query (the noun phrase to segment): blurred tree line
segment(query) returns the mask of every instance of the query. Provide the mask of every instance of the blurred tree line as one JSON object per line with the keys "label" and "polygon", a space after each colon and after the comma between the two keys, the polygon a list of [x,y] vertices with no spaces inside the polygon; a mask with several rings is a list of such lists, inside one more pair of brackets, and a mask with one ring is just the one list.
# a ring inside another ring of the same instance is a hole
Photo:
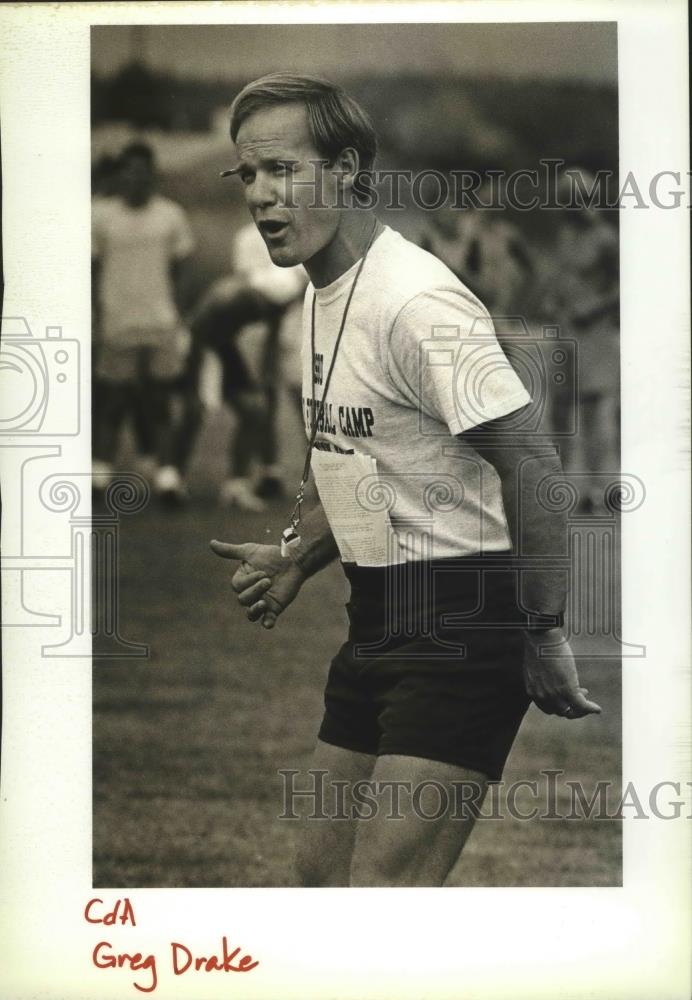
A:
{"label": "blurred tree line", "polygon": [[[408,76],[385,77],[373,75],[341,82],[368,108],[376,124],[384,161],[420,169],[453,170],[532,169],[540,158],[559,158],[590,170],[618,170],[618,105],[616,88],[608,85],[550,80],[464,79],[435,76]],[[202,132],[210,129],[218,108],[227,107],[247,80],[205,80],[174,77],[133,61],[111,77],[92,77],[92,125],[121,120],[138,127]]]}

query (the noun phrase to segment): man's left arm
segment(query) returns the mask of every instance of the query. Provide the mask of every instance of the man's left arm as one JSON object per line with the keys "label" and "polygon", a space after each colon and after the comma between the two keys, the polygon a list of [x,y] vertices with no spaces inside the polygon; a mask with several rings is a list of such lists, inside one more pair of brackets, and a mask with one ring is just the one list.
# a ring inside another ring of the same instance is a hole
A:
{"label": "man's left arm", "polygon": [[459,435],[458,439],[470,446],[495,469],[501,482],[503,503],[516,563],[521,572],[522,587],[521,604],[535,616],[538,624],[525,628],[524,670],[527,691],[543,712],[574,718],[600,712],[600,706],[586,698],[586,690],[580,687],[575,661],[560,624],[550,625],[550,619],[558,623],[564,615],[567,592],[566,574],[555,566],[555,560],[564,550],[566,534],[566,512],[549,508],[540,499],[540,484],[547,476],[562,475],[562,465],[553,444],[538,442],[513,430],[517,425],[515,413],[476,427]]}
{"label": "man's left arm", "polygon": [[[562,615],[565,606],[566,584],[562,571],[546,567],[564,549],[566,534],[566,513],[550,510],[540,503],[539,485],[546,475],[563,471],[556,450],[525,435],[520,441],[517,420],[530,398],[497,341],[491,317],[462,286],[433,288],[414,296],[398,314],[391,331],[386,355],[390,378],[402,396],[471,447],[496,470],[501,481],[504,506],[516,558],[527,563],[522,575],[523,603],[535,615]],[[524,666],[527,691],[542,711],[575,718],[601,710],[586,699],[584,689],[580,689],[574,659],[561,629],[537,631],[526,629]]]}

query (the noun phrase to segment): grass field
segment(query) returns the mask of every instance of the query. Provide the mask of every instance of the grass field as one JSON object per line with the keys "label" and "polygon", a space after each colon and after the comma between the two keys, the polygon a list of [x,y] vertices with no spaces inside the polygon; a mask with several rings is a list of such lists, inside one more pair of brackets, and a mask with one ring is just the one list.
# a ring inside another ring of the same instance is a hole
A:
{"label": "grass field", "polygon": [[[330,658],[343,640],[345,584],[336,564],[307,583],[300,597],[273,632],[262,631],[245,620],[230,589],[231,567],[208,552],[208,539],[258,540],[276,538],[285,518],[287,502],[274,502],[267,515],[228,513],[217,508],[213,494],[224,471],[224,449],[230,421],[217,415],[204,429],[191,473],[193,504],[183,512],[164,513],[153,504],[121,521],[121,636],[151,645],[150,659],[94,662],[94,886],[154,887],[293,886],[291,861],[297,833],[296,822],[277,819],[282,807],[279,769],[307,767],[321,715],[323,683]],[[507,818],[477,823],[454,881],[469,886],[601,886],[621,883],[621,827],[617,820],[522,820]],[[537,778],[541,768],[563,769],[566,779],[581,781],[589,795],[597,781],[610,780],[618,788],[620,772],[620,669],[616,662],[587,657],[579,663],[582,680],[603,707],[603,715],[571,724],[530,709],[505,772],[506,782]],[[299,468],[300,432],[287,411],[281,421],[285,439],[284,462],[295,474]],[[535,804],[528,792],[516,800],[523,811]],[[562,815],[566,792],[561,782],[558,810]]]}

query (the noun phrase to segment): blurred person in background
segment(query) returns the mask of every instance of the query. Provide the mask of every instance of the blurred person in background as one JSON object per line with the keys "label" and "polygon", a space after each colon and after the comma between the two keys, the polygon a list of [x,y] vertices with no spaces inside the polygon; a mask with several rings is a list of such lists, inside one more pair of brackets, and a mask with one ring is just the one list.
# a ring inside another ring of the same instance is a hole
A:
{"label": "blurred person in background", "polygon": [[[495,317],[523,314],[527,293],[532,281],[534,268],[532,255],[528,245],[517,227],[505,217],[485,211],[483,215],[483,223],[480,227],[476,244],[469,256],[469,261],[475,260],[479,295]],[[473,287],[473,275],[469,273],[469,281]]]}
{"label": "blurred person in background", "polygon": [[[166,462],[169,467],[162,485],[160,472],[158,495],[164,506],[175,509],[187,504],[189,495],[186,477],[188,467],[204,419],[205,403],[202,399],[202,375],[205,359],[204,343],[190,329],[190,323],[186,320],[185,328],[190,330],[190,346],[182,368],[181,374],[170,382],[168,416],[170,423],[166,436]],[[149,477],[156,475],[156,425],[152,422],[146,406],[137,405],[132,415],[132,428],[138,455],[137,463],[142,473]]]}
{"label": "blurred person in background", "polygon": [[203,297],[193,314],[190,325],[195,343],[214,351],[221,363],[221,397],[238,420],[232,434],[229,451],[229,474],[221,486],[219,498],[222,504],[253,512],[265,510],[265,499],[281,494],[283,488],[278,457],[276,414],[281,373],[279,336],[283,317],[288,307],[299,299],[307,281],[303,267],[282,269],[274,265],[256,228],[253,224],[240,228],[232,244],[233,273],[216,280]]}
{"label": "blurred person in background", "polygon": [[[225,506],[234,506],[250,512],[260,512],[266,508],[263,500],[255,493],[255,464],[265,452],[265,443],[269,436],[267,431],[268,409],[262,387],[240,348],[240,333],[274,318],[273,312],[263,296],[249,288],[245,282],[234,275],[227,275],[213,282],[201,299],[190,318],[190,327],[194,343],[213,352],[220,365],[220,397],[237,419],[230,438],[228,461],[229,473],[221,487],[218,500]],[[215,372],[211,368],[205,374],[205,378],[214,380]],[[215,386],[208,394],[216,394]]]}
{"label": "blurred person in background", "polygon": [[229,452],[229,474],[221,486],[219,499],[222,504],[253,512],[265,510],[265,499],[282,492],[281,474],[277,459],[276,411],[280,374],[279,332],[285,310],[303,291],[307,280],[302,267],[282,269],[272,263],[259,233],[252,225],[252,233],[242,228],[234,242],[235,273],[216,280],[202,298],[190,321],[194,343],[201,349],[211,349],[219,359],[221,367],[221,398],[234,414],[237,422],[231,437]]}
{"label": "blurred person in background", "polygon": [[[532,255],[518,228],[495,210],[474,207],[458,208],[447,206],[433,213],[420,242],[422,248],[434,254],[469,288],[480,298],[493,315],[502,316],[520,313],[526,297],[527,286],[532,282],[534,269]],[[482,187],[478,193],[479,200],[486,201],[487,189]]]}
{"label": "blurred person in background", "polygon": [[[565,439],[565,464],[569,471],[619,476],[619,249],[617,230],[597,210],[580,202],[578,206],[563,209],[555,250],[551,256],[545,281],[547,286],[544,308],[547,321],[559,323],[565,336],[577,341],[576,365],[577,405],[576,433]],[[586,513],[600,510],[603,506],[604,489],[592,484],[587,488],[580,507]],[[574,201],[574,182],[566,172],[557,186],[560,203],[566,205]],[[553,415],[553,426],[561,431],[573,426],[575,415],[558,408]],[[571,170],[570,175],[579,176],[585,189],[593,188],[594,178],[585,170]]]}
{"label": "blurred person in background", "polygon": [[119,170],[119,165],[117,157],[107,154],[103,154],[92,164],[91,181],[92,200],[111,197],[117,192],[117,181]]}
{"label": "blurred person in background", "polygon": [[[259,332],[255,362],[258,384],[261,388],[266,417],[262,424],[262,442],[258,457],[259,462],[255,472],[255,494],[265,498],[282,495],[283,487],[281,470],[278,463],[277,410],[279,399],[279,386],[282,380],[281,357],[281,328],[286,310],[301,297],[307,283],[307,276],[302,266],[291,268],[279,268],[272,262],[263,239],[253,222],[238,231],[233,243],[232,258],[234,273],[245,281],[250,289],[264,297],[268,306],[264,328]],[[241,351],[246,338],[241,337]]]}
{"label": "blurred person in background", "polygon": [[[473,222],[466,219],[470,216],[470,209],[457,209],[447,205],[428,214],[427,223],[418,241],[423,249],[433,254],[440,260],[462,281],[462,275],[467,271],[467,250],[468,238],[473,227]],[[466,217],[462,224],[462,216]]]}
{"label": "blurred person in background", "polygon": [[302,398],[302,358],[303,302],[301,297],[291,304],[286,310],[282,318],[279,334],[280,366],[282,382],[291,403],[300,420],[301,427],[304,423],[304,416]]}
{"label": "blurred person in background", "polygon": [[122,428],[127,418],[134,422],[137,435],[148,451],[143,455],[157,492],[164,498],[184,498],[186,488],[174,463],[172,402],[177,380],[183,375],[191,344],[189,331],[182,325],[179,308],[184,266],[193,251],[194,242],[185,212],[179,205],[156,193],[156,166],[152,148],[143,142],[133,142],[122,151],[118,161],[117,178],[112,195],[94,200],[92,211],[92,284],[95,351],[93,374],[93,482],[97,493],[105,488],[113,477]]}

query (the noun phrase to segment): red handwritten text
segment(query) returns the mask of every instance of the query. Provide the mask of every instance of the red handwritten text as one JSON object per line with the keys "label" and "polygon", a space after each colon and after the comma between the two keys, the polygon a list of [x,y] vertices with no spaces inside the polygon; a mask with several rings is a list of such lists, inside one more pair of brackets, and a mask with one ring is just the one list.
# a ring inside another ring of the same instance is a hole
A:
{"label": "red handwritten text", "polygon": [[[108,909],[105,914],[99,915],[103,900],[99,898],[92,898],[86,905],[84,913],[85,920],[90,923],[102,923],[108,926],[113,925],[118,921],[122,925],[129,924],[134,927],[136,924],[134,910],[129,900],[126,896],[124,899],[118,899],[112,909]],[[123,905],[122,913],[119,913],[122,903]]]}
{"label": "red handwritten text", "polygon": [[132,971],[147,970],[151,972],[152,979],[148,986],[133,982],[133,986],[140,992],[152,992],[156,989],[158,980],[155,954],[150,954],[145,957],[139,952],[131,954],[127,953],[120,953],[116,954],[111,951],[112,945],[105,940],[97,944],[92,954],[92,959],[95,966],[100,969],[129,967]]}
{"label": "red handwritten text", "polygon": [[222,955],[205,956],[195,957],[188,947],[177,942],[171,942],[173,970],[176,975],[182,975],[190,969],[195,971],[250,972],[260,963],[254,960],[250,954],[237,958],[241,951],[240,947],[236,947],[233,951],[229,952],[227,939],[224,935],[222,939]]}

